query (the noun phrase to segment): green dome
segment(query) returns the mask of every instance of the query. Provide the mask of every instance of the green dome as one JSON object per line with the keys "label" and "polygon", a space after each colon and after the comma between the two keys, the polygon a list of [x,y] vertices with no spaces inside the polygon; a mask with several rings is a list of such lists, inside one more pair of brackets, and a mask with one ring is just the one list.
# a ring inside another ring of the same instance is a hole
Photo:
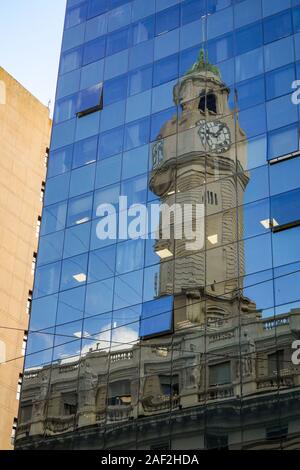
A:
{"label": "green dome", "polygon": [[207,53],[205,58],[205,53],[203,49],[201,49],[197,60],[193,65],[186,73],[186,75],[188,75],[196,72],[209,71],[211,72],[221,79],[221,74],[219,68],[209,63],[208,55]]}

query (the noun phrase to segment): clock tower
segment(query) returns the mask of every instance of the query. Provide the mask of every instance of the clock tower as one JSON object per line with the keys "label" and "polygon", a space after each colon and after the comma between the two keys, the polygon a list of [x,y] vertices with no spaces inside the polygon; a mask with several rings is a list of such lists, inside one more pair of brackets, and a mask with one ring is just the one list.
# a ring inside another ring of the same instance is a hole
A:
{"label": "clock tower", "polygon": [[178,113],[164,124],[152,148],[152,160],[153,166],[150,181],[150,188],[160,199],[161,204],[171,206],[176,203],[183,207],[186,204],[204,204],[205,212],[204,222],[205,247],[195,250],[188,250],[185,237],[179,240],[174,237],[174,227],[171,222],[170,239],[157,238],[154,249],[161,257],[160,272],[157,290],[158,296],[174,295],[174,319],[175,327],[189,323],[201,324],[205,323],[216,324],[229,317],[237,318],[240,309],[246,313],[255,309],[255,305],[240,294],[243,286],[242,279],[244,272],[244,249],[242,241],[243,223],[242,211],[237,208],[243,204],[243,197],[249,178],[246,170],[247,142],[245,132],[240,128],[237,109],[231,110],[228,102],[230,90],[222,80],[219,69],[209,63],[202,50],[198,60],[173,89],[174,102],[177,106]]}

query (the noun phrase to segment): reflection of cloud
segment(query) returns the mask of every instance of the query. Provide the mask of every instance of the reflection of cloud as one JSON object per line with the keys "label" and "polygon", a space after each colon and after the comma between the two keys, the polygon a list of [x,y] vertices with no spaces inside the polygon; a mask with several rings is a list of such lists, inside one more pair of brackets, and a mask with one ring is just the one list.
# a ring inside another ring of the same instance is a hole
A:
{"label": "reflection of cloud", "polygon": [[117,328],[111,330],[111,323],[103,327],[101,331],[98,335],[93,336],[94,340],[84,346],[82,350],[82,355],[86,354],[90,351],[100,350],[107,351],[109,350],[111,344],[111,350],[116,351],[120,350],[129,349],[133,347],[136,343],[138,339],[138,332],[125,326]]}

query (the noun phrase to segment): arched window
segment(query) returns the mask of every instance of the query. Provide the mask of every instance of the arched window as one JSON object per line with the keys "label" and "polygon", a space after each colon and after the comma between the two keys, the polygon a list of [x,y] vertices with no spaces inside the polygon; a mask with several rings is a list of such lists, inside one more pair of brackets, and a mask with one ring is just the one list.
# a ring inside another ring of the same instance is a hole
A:
{"label": "arched window", "polygon": [[215,94],[211,93],[210,94],[204,95],[200,97],[199,106],[200,111],[206,112],[205,111],[207,110],[214,113],[217,113],[217,102]]}

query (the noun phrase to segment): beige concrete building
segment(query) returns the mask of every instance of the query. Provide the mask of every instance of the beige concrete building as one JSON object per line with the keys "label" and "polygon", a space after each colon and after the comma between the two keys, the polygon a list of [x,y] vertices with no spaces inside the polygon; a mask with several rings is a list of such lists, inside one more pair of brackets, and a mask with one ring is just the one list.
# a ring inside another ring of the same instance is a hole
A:
{"label": "beige concrete building", "polygon": [[0,449],[11,449],[18,408],[19,391],[22,379],[23,359],[30,308],[30,298],[33,282],[34,254],[37,249],[39,227],[42,206],[43,182],[45,177],[47,148],[49,144],[51,125],[48,108],[43,105],[0,66],[0,328],[0,409],[1,413],[0,430]]}

